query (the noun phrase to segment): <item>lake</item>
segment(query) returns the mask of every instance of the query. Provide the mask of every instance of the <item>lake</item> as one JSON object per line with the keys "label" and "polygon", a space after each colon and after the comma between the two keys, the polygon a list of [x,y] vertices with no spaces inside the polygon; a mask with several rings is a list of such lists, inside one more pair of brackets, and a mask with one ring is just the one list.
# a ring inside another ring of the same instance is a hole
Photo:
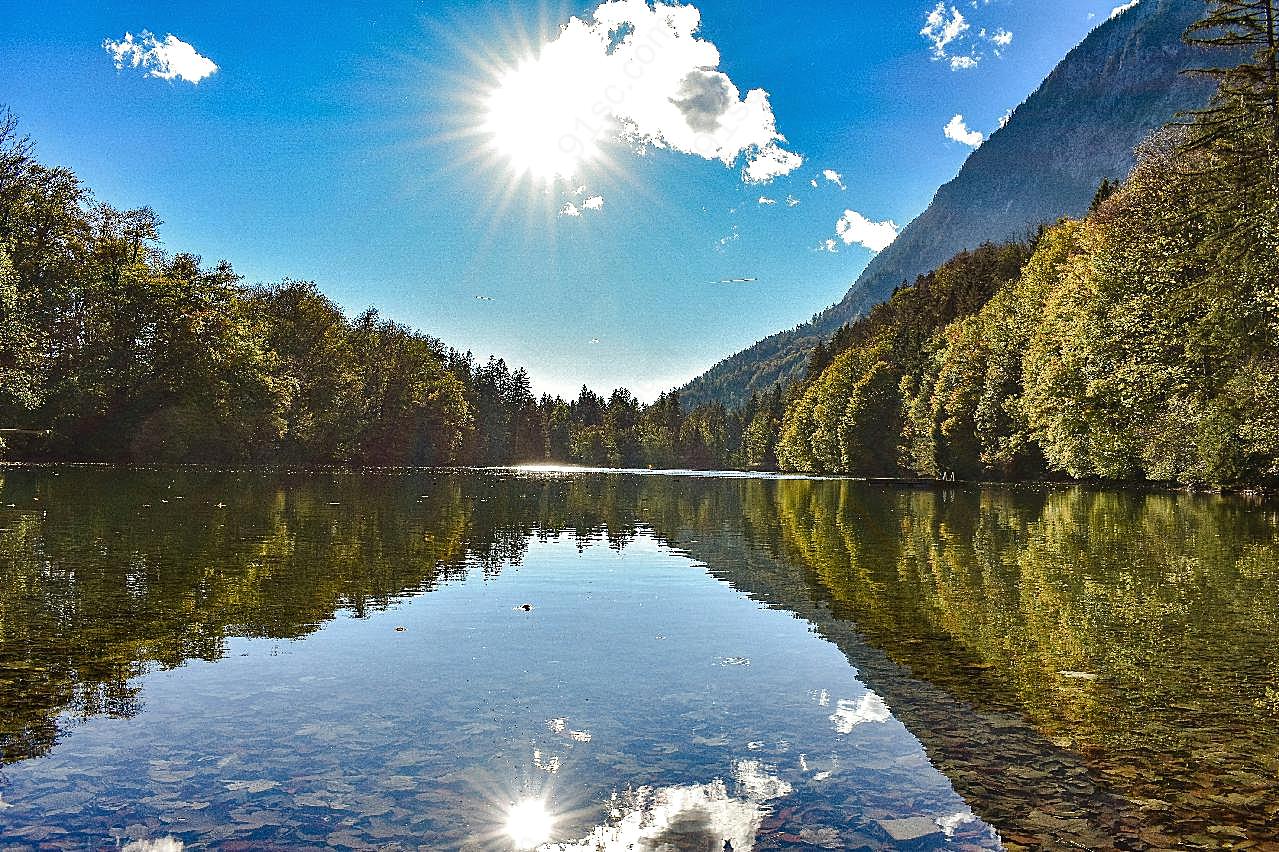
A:
{"label": "lake", "polygon": [[920,489],[844,481],[550,471],[283,473],[241,471],[0,468],[0,845],[7,849],[320,849],[613,850],[1279,848],[1279,519],[1274,505],[1239,499],[1039,487]]}

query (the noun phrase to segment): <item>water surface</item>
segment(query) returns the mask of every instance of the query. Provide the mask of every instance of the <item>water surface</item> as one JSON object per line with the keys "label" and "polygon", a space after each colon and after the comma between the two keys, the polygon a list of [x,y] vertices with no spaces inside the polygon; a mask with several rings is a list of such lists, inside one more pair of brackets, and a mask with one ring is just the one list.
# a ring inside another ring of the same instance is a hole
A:
{"label": "water surface", "polygon": [[191,848],[492,849],[884,849],[1268,847],[1279,842],[1279,528],[1273,507],[1227,499],[1040,489],[926,491],[844,482],[557,472],[274,474],[62,468],[0,472],[0,832],[5,848],[97,849],[171,837]]}

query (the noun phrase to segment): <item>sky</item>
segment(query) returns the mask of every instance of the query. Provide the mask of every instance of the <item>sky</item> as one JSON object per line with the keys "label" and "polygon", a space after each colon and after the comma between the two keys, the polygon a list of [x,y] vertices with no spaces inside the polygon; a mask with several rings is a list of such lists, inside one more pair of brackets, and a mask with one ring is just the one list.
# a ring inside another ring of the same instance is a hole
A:
{"label": "sky", "polygon": [[248,281],[312,280],[351,315],[370,307],[483,359],[492,353],[530,371],[536,391],[574,395],[583,383],[603,393],[625,386],[647,401],[769,334],[797,325],[841,298],[877,250],[881,251],[1075,44],[1115,10],[1115,0],[932,0],[699,0],[681,5],[625,0],[602,3],[387,0],[379,2],[80,2],[0,0],[0,101],[17,115],[43,162],[72,167],[100,199],[122,208],[150,206],[160,214],[165,247],[230,261]]}

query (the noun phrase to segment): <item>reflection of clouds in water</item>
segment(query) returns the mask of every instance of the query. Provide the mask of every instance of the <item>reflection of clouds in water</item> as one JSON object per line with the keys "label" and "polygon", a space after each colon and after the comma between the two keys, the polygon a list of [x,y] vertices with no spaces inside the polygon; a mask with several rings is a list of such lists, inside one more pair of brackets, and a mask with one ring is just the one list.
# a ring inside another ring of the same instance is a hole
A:
{"label": "reflection of clouds in water", "polygon": [[123,847],[123,852],[183,852],[184,846],[182,842],[171,837],[154,840],[139,840],[131,842]]}
{"label": "reflection of clouds in water", "polygon": [[947,838],[953,837],[957,829],[961,826],[977,821],[977,817],[970,812],[959,812],[952,815],[936,820]]}
{"label": "reflection of clouds in water", "polygon": [[881,723],[891,720],[891,712],[881,697],[873,692],[869,692],[859,700],[840,700],[837,704],[836,712],[829,717],[835,725],[838,734],[850,734],[856,726],[866,723]]}
{"label": "reflection of clouds in water", "polygon": [[763,803],[788,795],[793,790],[788,783],[772,774],[758,761],[740,761],[733,767],[737,796],[730,795],[724,781],[718,780],[702,785],[654,789],[646,787],[614,798],[610,823],[594,828],[588,836],[577,842],[541,846],[542,852],[655,852],[662,849],[705,848],[722,849],[727,843],[738,852],[751,850],[766,812]]}
{"label": "reflection of clouds in water", "polygon": [[764,802],[784,797],[792,792],[792,786],[782,779],[769,773],[767,767],[757,760],[742,760],[735,764],[734,776],[739,794],[754,802]]}
{"label": "reflection of clouds in water", "polygon": [[557,756],[544,756],[540,750],[535,750],[533,754],[533,762],[535,767],[551,774],[555,774],[559,771],[561,764],[561,759]]}

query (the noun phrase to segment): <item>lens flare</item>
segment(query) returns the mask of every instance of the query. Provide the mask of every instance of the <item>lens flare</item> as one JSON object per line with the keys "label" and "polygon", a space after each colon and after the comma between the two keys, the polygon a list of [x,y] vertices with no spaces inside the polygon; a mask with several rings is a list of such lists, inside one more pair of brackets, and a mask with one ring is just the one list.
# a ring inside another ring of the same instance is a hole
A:
{"label": "lens flare", "polygon": [[506,832],[516,849],[525,850],[533,849],[550,841],[554,828],[555,821],[549,812],[544,801],[531,799],[513,804],[507,813]]}

